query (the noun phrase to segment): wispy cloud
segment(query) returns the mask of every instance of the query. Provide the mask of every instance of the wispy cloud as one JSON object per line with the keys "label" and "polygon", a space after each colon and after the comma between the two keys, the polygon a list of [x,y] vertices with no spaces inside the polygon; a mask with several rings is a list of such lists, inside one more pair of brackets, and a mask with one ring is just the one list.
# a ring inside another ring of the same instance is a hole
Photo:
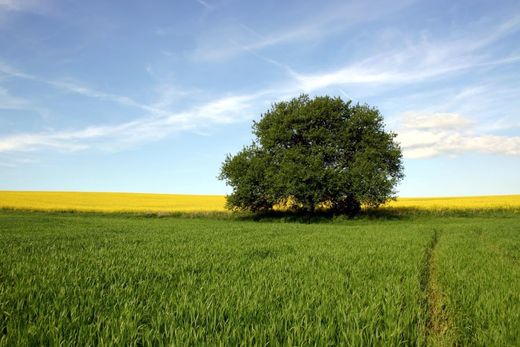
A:
{"label": "wispy cloud", "polygon": [[[391,7],[386,6],[386,2],[382,0],[370,1],[353,1],[336,3],[327,5],[325,4],[302,15],[297,19],[287,17],[283,22],[293,22],[287,26],[267,31],[259,30],[243,23],[223,28],[214,28],[201,37],[197,49],[193,52],[193,57],[198,60],[221,60],[236,56],[247,51],[255,51],[274,46],[299,43],[305,41],[313,41],[347,29],[358,24],[373,21],[396,12],[412,4],[414,0],[404,0],[394,1]],[[223,37],[228,38],[223,41]]]}
{"label": "wispy cloud", "polygon": [[51,0],[0,0],[0,19],[3,12],[7,14],[17,12],[25,12],[30,13],[41,14],[45,15],[51,12],[52,6]]}
{"label": "wispy cloud", "polygon": [[74,130],[16,134],[0,138],[0,152],[33,151],[50,148],[66,151],[76,151],[91,148],[103,148],[109,150],[143,142],[159,140],[171,134],[190,130],[194,131],[211,127],[216,124],[225,124],[252,118],[248,112],[251,108],[253,99],[259,98],[261,94],[246,95],[225,97],[214,100],[184,112],[172,113],[168,115],[149,116],[110,126],[92,126],[79,130]]}
{"label": "wispy cloud", "polygon": [[480,32],[462,35],[451,40],[433,41],[423,37],[393,51],[380,53],[331,71],[316,73],[303,73],[293,72],[293,76],[301,86],[302,90],[309,92],[335,86],[359,84],[401,84],[441,77],[459,72],[477,68],[492,68],[500,65],[520,63],[520,55],[513,53],[509,56],[498,58],[489,58],[482,50],[495,42],[508,35],[520,30],[520,16],[509,19],[501,24],[492,27],[480,28]]}
{"label": "wispy cloud", "polygon": [[213,9],[213,5],[209,4],[209,2],[208,1],[200,0],[194,0],[198,3],[204,7],[209,10]]}
{"label": "wispy cloud", "polygon": [[[102,92],[82,85],[80,83],[44,78],[24,72],[5,63],[0,62],[0,73],[9,77],[39,82],[63,91],[80,95],[90,98],[109,101],[121,105],[140,109],[145,112],[142,117],[114,125],[95,125],[77,130],[64,130],[14,134],[0,138],[0,152],[33,151],[49,148],[67,151],[75,151],[91,148],[99,148],[112,149],[137,143],[158,140],[170,134],[186,131],[200,131],[216,124],[227,124],[251,118],[255,116],[248,112],[259,98],[273,92],[269,90],[264,90],[249,94],[229,95],[205,102],[183,111],[171,111],[174,101],[185,96],[192,94],[194,90],[180,90],[167,85],[159,86],[159,99],[151,104],[144,104],[125,96]],[[0,89],[0,101],[5,100],[4,107],[20,107],[26,104],[22,101],[12,97],[6,90]]]}
{"label": "wispy cloud", "polygon": [[[502,59],[479,61],[468,56],[466,62],[451,62],[446,61],[432,64],[425,64],[421,65],[421,62],[426,63],[421,56],[409,52],[409,56],[403,57],[403,53],[392,55],[373,57],[361,62],[352,64],[334,71],[315,74],[309,74],[293,73],[293,76],[300,86],[303,91],[310,92],[335,86],[363,84],[403,84],[448,76],[458,72],[478,68],[492,67],[499,65],[512,64],[520,62],[520,56],[513,56]],[[402,60],[402,63],[390,64],[388,62]],[[378,64],[377,61],[387,62],[385,64]]]}
{"label": "wispy cloud", "polygon": [[473,125],[472,121],[456,113],[432,113],[434,114],[415,112],[405,112],[405,121],[403,125],[404,129],[427,130],[434,130],[467,129]]}
{"label": "wispy cloud", "polygon": [[0,158],[0,167],[12,168],[16,168],[20,166],[39,164],[42,162],[40,161],[42,160],[31,157],[29,157],[25,155],[23,157],[18,155],[14,156],[15,155],[11,155],[7,154],[9,155],[1,155]]}
{"label": "wispy cloud", "polygon": [[91,98],[109,101],[125,106],[133,107],[152,113],[159,114],[163,114],[164,111],[149,105],[138,102],[129,97],[100,91],[96,90],[73,81],[49,79],[24,72],[4,62],[0,61],[0,75],[33,81],[46,84],[64,92],[76,94]]}
{"label": "wispy cloud", "polygon": [[27,100],[11,95],[7,89],[3,88],[0,85],[0,109],[26,109],[31,108],[30,104]]}
{"label": "wispy cloud", "polygon": [[[284,84],[284,89],[287,95],[299,92],[313,93],[335,88],[345,95],[342,86],[365,85],[371,88],[371,93],[386,86],[401,88],[407,85],[441,79],[476,70],[480,71],[506,65],[520,63],[520,54],[513,52],[508,55],[489,56],[488,48],[501,39],[520,30],[520,16],[515,16],[498,25],[482,27],[475,33],[460,33],[456,36],[446,40],[431,40],[422,36],[415,40],[409,39],[405,40],[406,44],[390,51],[381,52],[347,64],[334,70],[315,73],[308,73],[300,72],[289,65],[261,54],[253,48],[237,44],[242,50],[246,51],[260,59],[285,70],[292,80]],[[484,87],[475,87],[471,90],[467,89],[463,90],[455,96],[451,95],[451,103],[483,92]]]}
{"label": "wispy cloud", "polygon": [[0,166],[8,168],[16,168],[17,166],[16,164],[12,163],[4,162],[0,162]]}
{"label": "wispy cloud", "polygon": [[[149,104],[143,103],[126,96],[104,92],[85,86],[80,82],[45,78],[28,73],[0,61],[0,75],[42,83],[59,90],[142,110],[142,117],[113,125],[94,125],[81,129],[63,130],[13,134],[0,139],[0,152],[34,151],[46,148],[74,151],[90,148],[102,148],[111,149],[147,141],[154,141],[182,131],[201,131],[215,125],[242,121],[257,116],[258,106],[267,100],[271,101],[292,96],[301,92],[318,92],[334,86],[346,94],[340,86],[355,84],[400,84],[432,79],[466,70],[520,62],[520,56],[513,55],[494,59],[487,57],[481,50],[499,39],[520,29],[520,20],[516,17],[488,30],[483,34],[467,35],[447,41],[432,41],[422,38],[394,51],[377,54],[349,64],[336,70],[322,73],[300,73],[287,65],[264,56],[256,51],[264,44],[277,44],[280,38],[266,38],[257,33],[257,42],[239,48],[286,70],[291,79],[273,84],[274,87],[247,94],[231,94],[184,109],[173,110],[174,95],[179,95],[179,91],[166,89],[157,102]],[[399,131],[399,137],[408,158],[424,158],[439,155],[453,155],[470,151],[519,155],[519,137],[498,136],[480,132],[474,120],[466,119],[458,113],[417,112],[408,113]],[[482,93],[481,88],[463,90],[453,97],[462,99]],[[291,40],[300,35],[297,29],[292,34]],[[12,99],[13,106],[17,100]]]}
{"label": "wispy cloud", "polygon": [[398,140],[401,144],[406,158],[421,159],[430,158],[442,155],[447,155],[452,157],[469,152],[491,154],[496,154],[520,156],[520,136],[501,136],[477,132],[471,120],[455,113],[431,113],[409,112],[405,114],[401,129],[398,132]]}
{"label": "wispy cloud", "polygon": [[17,0],[0,0],[0,9],[3,9],[9,11],[21,11],[34,7],[38,3],[37,1]]}
{"label": "wispy cloud", "polygon": [[0,110],[18,110],[29,111],[38,115],[43,118],[50,116],[48,110],[35,104],[31,101],[26,98],[17,96],[12,94],[9,90],[1,86],[0,87]]}

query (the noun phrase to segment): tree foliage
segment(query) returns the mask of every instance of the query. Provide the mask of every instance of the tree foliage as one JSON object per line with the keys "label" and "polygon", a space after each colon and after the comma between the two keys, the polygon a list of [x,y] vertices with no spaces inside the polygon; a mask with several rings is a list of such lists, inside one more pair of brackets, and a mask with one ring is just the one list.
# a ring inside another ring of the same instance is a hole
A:
{"label": "tree foliage", "polygon": [[234,189],[227,199],[228,208],[258,212],[271,210],[275,206],[282,206],[311,213],[320,208],[326,208],[338,213],[356,214],[362,205],[377,207],[393,197],[395,185],[403,178],[402,154],[394,133],[385,131],[383,118],[377,109],[366,105],[353,105],[351,101],[345,102],[341,99],[325,96],[312,99],[305,94],[286,102],[275,103],[253,126],[254,142],[235,155],[228,155],[223,163],[219,177]]}

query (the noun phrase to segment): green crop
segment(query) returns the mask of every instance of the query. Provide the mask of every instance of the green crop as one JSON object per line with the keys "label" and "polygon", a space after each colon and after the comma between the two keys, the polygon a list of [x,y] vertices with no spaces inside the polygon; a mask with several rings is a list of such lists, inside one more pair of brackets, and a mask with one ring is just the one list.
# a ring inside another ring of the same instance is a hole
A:
{"label": "green crop", "polygon": [[438,241],[439,263],[442,269],[439,278],[440,285],[445,293],[447,317],[450,317],[449,327],[452,332],[451,343],[459,345],[504,346],[520,346],[520,223],[516,220],[505,219],[501,220],[492,219],[473,224],[461,224],[444,233]]}
{"label": "green crop", "polygon": [[[144,218],[139,216],[0,212],[0,345],[299,345],[423,345],[439,341],[431,336],[446,333],[432,330],[431,281],[438,281],[443,310],[449,315],[449,337],[461,344],[504,344],[518,342],[519,329],[515,324],[520,312],[518,273],[519,218],[515,216],[496,218],[487,217],[453,218],[416,217],[409,219],[340,221],[316,224],[260,222],[206,218]],[[437,264],[437,275],[432,275],[432,262]],[[478,302],[473,297],[486,288]]]}

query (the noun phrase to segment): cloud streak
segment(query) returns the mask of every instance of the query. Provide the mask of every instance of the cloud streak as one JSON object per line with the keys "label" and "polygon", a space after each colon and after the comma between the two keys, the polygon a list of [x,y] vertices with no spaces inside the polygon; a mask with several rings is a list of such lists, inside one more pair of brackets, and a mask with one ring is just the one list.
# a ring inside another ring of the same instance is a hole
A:
{"label": "cloud streak", "polygon": [[442,77],[477,68],[491,68],[502,65],[520,63],[520,55],[514,54],[501,58],[490,59],[481,50],[501,39],[520,30],[520,16],[510,19],[494,27],[482,29],[483,33],[478,33],[439,42],[431,42],[424,37],[418,42],[413,43],[392,51],[374,55],[363,60],[349,64],[332,71],[306,74],[293,71],[292,76],[301,86],[302,91],[310,92],[334,86],[365,84],[404,84]]}
{"label": "cloud streak", "polygon": [[7,89],[0,87],[0,109],[29,109],[31,108],[30,104],[27,100],[20,98],[11,95]]}
{"label": "cloud streak", "polygon": [[80,84],[75,82],[60,80],[48,79],[44,78],[24,72],[4,62],[0,61],[0,75],[22,79],[45,84],[65,92],[79,95],[91,98],[113,102],[124,106],[137,108],[154,114],[164,114],[164,110],[145,104],[136,101],[128,97],[99,91]]}
{"label": "cloud streak", "polygon": [[[35,151],[47,148],[52,148],[64,151],[76,151],[91,148],[103,148],[108,150],[143,142],[159,140],[171,134],[186,131],[198,131],[216,124],[227,124],[241,121],[252,118],[250,111],[256,100],[275,91],[269,90],[264,90],[249,94],[224,96],[201,104],[184,111],[173,112],[168,109],[171,105],[172,93],[186,95],[169,88],[160,88],[164,92],[159,101],[151,105],[140,103],[128,97],[104,92],[89,88],[77,83],[59,80],[46,79],[25,72],[15,68],[8,64],[0,62],[0,73],[9,77],[33,81],[46,84],[56,89],[90,98],[112,102],[124,106],[140,109],[145,112],[142,117],[114,125],[94,125],[78,130],[68,130],[13,134],[0,139],[0,153],[26,151]],[[23,100],[13,97],[4,89],[0,89],[0,101],[5,101],[3,108],[17,108],[27,105]]]}
{"label": "cloud streak", "polygon": [[[342,2],[327,6],[323,6],[303,16],[304,20],[294,25],[265,33],[262,33],[248,25],[243,24],[211,31],[200,42],[193,55],[196,60],[224,60],[238,55],[248,51],[258,51],[270,47],[299,43],[305,41],[315,41],[319,39],[345,30],[358,24],[373,21],[392,14],[412,4],[414,0],[406,0],[394,1],[391,7],[386,6],[386,1],[377,0],[369,3],[364,1],[356,1]],[[229,39],[227,41],[222,39],[223,35]],[[291,19],[285,18],[284,22]]]}
{"label": "cloud streak", "polygon": [[[480,51],[485,47],[520,29],[520,17],[515,17],[491,29],[484,35],[466,36],[443,42],[431,42],[425,39],[389,53],[378,54],[329,72],[307,74],[298,72],[287,65],[254,52],[261,46],[246,46],[242,48],[273,64],[286,70],[291,79],[278,84],[274,87],[247,94],[238,94],[221,97],[184,110],[172,112],[166,100],[153,104],[141,103],[129,97],[95,90],[76,82],[44,78],[27,73],[0,61],[0,75],[42,83],[62,91],[143,110],[143,117],[114,125],[95,125],[82,129],[13,134],[0,139],[0,152],[34,151],[46,148],[52,148],[65,151],[75,151],[90,148],[112,148],[161,139],[169,135],[183,131],[196,131],[218,124],[227,124],[251,119],[257,106],[268,99],[275,100],[281,96],[290,97],[300,92],[312,92],[354,84],[394,84],[398,85],[425,80],[429,80],[477,68],[492,68],[499,65],[518,63],[520,56],[513,55],[498,59],[489,59]],[[509,137],[478,133],[474,122],[456,113],[410,113],[406,114],[398,135],[408,158],[426,158],[442,155],[454,155],[472,151],[484,153],[519,155],[520,142],[519,137]],[[465,91],[454,98],[464,98],[481,91],[477,89]],[[15,107],[16,100],[11,97],[11,101]],[[4,90],[4,98],[9,95]]]}
{"label": "cloud streak", "polygon": [[48,15],[52,13],[52,0],[0,0],[0,29],[2,29],[1,25],[11,16],[18,13],[29,13],[39,15]]}
{"label": "cloud streak", "polygon": [[18,134],[0,138],[0,152],[34,151],[46,148],[52,148],[64,151],[76,151],[91,148],[98,148],[111,149],[151,141],[157,141],[171,134],[180,132],[207,128],[216,124],[228,124],[248,118],[248,112],[251,106],[250,102],[260,96],[260,94],[224,97],[201,105],[188,111],[156,116],[149,116],[112,126],[93,126],[80,130],[59,131],[47,132]]}
{"label": "cloud streak", "polygon": [[0,0],[0,10],[13,11],[25,11],[33,9],[38,8],[42,5],[37,1],[31,0]]}
{"label": "cloud streak", "polygon": [[198,3],[207,9],[209,10],[213,9],[213,6],[208,3],[207,1],[201,0],[196,0],[194,1]]}

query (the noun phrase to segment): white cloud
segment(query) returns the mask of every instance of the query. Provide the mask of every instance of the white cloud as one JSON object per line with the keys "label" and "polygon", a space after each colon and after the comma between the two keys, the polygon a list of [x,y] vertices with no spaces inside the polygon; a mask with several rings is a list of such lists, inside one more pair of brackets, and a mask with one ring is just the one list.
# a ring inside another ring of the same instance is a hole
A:
{"label": "white cloud", "polygon": [[425,113],[427,114],[416,112],[405,112],[405,119],[403,124],[404,128],[415,129],[464,129],[472,126],[473,122],[468,119],[463,117],[456,113]]}
{"label": "white cloud", "polygon": [[520,156],[520,136],[501,136],[476,132],[472,121],[455,113],[432,113],[422,114],[418,112],[409,112],[405,114],[401,129],[397,131],[398,135],[397,139],[401,144],[405,157],[415,159],[430,158],[443,155],[454,156],[469,152]]}

